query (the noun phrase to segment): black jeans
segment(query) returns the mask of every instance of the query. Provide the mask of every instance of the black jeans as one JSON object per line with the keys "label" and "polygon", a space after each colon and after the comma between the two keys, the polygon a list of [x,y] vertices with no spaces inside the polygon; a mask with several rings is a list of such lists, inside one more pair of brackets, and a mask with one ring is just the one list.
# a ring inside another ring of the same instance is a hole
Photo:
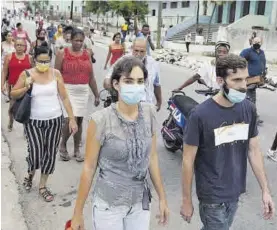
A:
{"label": "black jeans", "polygon": [[252,89],[248,89],[247,92],[247,99],[254,103],[256,106],[256,88]]}
{"label": "black jeans", "polygon": [[275,138],[272,145],[271,150],[276,151],[277,149],[277,131],[275,137]]}
{"label": "black jeans", "polygon": [[199,205],[200,217],[203,224],[203,228],[200,230],[229,230],[233,222],[234,217],[238,207],[238,202],[225,203],[215,204],[210,204],[204,203],[200,201]]}

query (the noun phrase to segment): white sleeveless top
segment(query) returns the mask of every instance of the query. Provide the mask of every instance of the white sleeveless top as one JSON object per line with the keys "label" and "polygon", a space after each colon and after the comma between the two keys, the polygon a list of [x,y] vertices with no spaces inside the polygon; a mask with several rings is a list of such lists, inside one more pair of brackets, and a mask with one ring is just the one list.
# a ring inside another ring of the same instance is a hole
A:
{"label": "white sleeveless top", "polygon": [[55,79],[47,84],[43,84],[33,83],[32,94],[31,109],[31,113],[30,117],[31,119],[40,120],[47,120],[56,118],[61,116],[62,115],[62,111],[59,96],[58,97],[57,80]]}

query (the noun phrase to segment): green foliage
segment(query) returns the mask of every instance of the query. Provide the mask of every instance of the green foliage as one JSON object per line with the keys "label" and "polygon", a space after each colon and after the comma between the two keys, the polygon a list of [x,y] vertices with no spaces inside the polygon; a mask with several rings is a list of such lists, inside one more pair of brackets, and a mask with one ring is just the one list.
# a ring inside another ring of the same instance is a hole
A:
{"label": "green foliage", "polygon": [[139,20],[144,20],[145,15],[148,14],[148,5],[146,1],[115,1],[112,0],[108,1],[86,1],[86,10],[87,12],[91,12],[95,14],[104,14],[109,11],[113,11],[118,15],[123,17],[127,20],[132,19],[136,13],[138,15]]}
{"label": "green foliage", "polygon": [[110,5],[108,1],[86,1],[86,5],[85,7],[87,12],[91,12],[95,14],[103,14],[103,15],[107,12],[111,10]]}

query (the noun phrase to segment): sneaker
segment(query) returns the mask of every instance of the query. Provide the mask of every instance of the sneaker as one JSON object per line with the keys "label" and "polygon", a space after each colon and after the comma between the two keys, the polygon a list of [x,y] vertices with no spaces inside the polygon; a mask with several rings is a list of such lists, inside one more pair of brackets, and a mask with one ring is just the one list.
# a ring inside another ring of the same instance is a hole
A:
{"label": "sneaker", "polygon": [[277,162],[277,150],[271,150],[270,148],[267,152],[267,156],[273,160],[273,161]]}

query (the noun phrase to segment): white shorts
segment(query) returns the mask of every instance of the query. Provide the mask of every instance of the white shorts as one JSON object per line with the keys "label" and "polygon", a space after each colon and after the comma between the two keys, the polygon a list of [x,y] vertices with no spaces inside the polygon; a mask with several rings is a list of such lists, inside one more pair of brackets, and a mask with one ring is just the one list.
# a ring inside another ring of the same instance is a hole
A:
{"label": "white shorts", "polygon": [[125,206],[110,207],[106,202],[98,197],[94,199],[93,206],[92,215],[93,229],[96,230],[148,230],[150,223],[150,211],[142,209],[142,202],[138,203],[131,207]]}

